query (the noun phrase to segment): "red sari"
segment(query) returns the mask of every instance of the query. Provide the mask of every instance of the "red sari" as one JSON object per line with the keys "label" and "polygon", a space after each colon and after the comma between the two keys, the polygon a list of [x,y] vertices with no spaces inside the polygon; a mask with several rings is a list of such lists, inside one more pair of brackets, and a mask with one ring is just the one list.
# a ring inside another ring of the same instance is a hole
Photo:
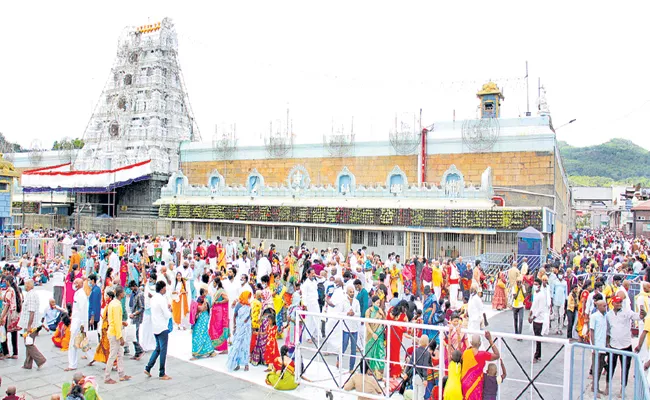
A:
{"label": "red sari", "polygon": [[279,350],[277,342],[277,325],[269,324],[270,326],[268,330],[267,343],[263,356],[264,362],[267,365],[272,365],[275,360],[280,356]]}
{"label": "red sari", "polygon": [[[390,377],[400,377],[402,370],[400,363],[400,354],[402,338],[406,330],[406,327],[396,326],[388,326],[390,337],[390,348],[388,349],[389,363],[390,361],[389,374]],[[387,320],[403,322],[407,322],[406,314],[400,313],[396,318],[392,314],[392,309],[387,312]]]}

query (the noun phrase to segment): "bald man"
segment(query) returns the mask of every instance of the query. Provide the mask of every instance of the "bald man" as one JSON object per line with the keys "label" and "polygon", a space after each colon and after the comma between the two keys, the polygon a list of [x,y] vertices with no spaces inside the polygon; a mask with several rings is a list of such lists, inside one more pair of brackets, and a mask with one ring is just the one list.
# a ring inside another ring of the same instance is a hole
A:
{"label": "bald man", "polygon": [[25,282],[25,293],[21,317],[21,323],[28,334],[30,338],[25,340],[26,350],[26,358],[22,369],[32,369],[34,361],[39,369],[47,360],[35,345],[35,339],[41,329],[36,328],[41,325],[38,323],[39,303],[39,298],[34,288],[34,281],[28,278]]}
{"label": "bald man", "polygon": [[[83,288],[83,279],[79,278],[74,280],[73,285],[75,292],[73,302],[71,318],[70,333],[71,343],[74,343],[74,338],[80,333],[82,326],[86,333],[88,329],[88,298]],[[69,371],[76,370],[78,366],[78,349],[73,345],[69,346],[68,355],[68,360],[69,364],[65,371]]]}

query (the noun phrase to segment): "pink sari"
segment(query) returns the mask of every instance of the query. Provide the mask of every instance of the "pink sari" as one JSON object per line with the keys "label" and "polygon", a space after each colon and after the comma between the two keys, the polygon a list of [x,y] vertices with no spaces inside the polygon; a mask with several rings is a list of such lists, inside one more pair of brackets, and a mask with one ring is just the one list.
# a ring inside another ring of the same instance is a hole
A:
{"label": "pink sari", "polygon": [[214,303],[212,307],[208,333],[217,351],[224,351],[228,350],[228,345],[227,340],[229,336],[229,325],[228,302],[221,302],[225,299],[224,297],[225,291],[222,289],[218,289],[214,296]]}
{"label": "pink sari", "polygon": [[462,376],[461,381],[462,391],[464,395],[463,400],[483,400],[483,391],[484,369],[485,365],[491,358],[491,353],[484,351],[478,351],[475,356],[471,347],[463,352],[462,361]]}

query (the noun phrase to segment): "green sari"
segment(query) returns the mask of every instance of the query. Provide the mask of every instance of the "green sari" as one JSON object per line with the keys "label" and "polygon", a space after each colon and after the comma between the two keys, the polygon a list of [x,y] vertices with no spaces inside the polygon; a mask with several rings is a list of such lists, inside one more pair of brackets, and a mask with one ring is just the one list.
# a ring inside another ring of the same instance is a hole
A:
{"label": "green sari", "polygon": [[[365,349],[366,353],[366,357],[373,360],[368,360],[369,366],[378,378],[382,377],[385,362],[377,360],[384,360],[386,357],[385,330],[385,326],[380,324],[372,323],[366,323],[366,344]],[[376,319],[380,319],[382,320],[386,318],[384,311],[379,308],[375,310],[374,306],[366,310],[366,318]],[[375,340],[373,333],[378,336]]]}

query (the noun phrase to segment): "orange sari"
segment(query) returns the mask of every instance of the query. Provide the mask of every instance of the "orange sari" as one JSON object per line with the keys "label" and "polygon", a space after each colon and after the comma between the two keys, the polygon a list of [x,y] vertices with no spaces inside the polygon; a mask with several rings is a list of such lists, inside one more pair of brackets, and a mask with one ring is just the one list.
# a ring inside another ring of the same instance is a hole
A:
{"label": "orange sari", "polygon": [[187,292],[185,288],[184,282],[180,287],[179,295],[178,300],[172,300],[172,312],[173,320],[176,325],[180,325],[183,319],[189,312]]}
{"label": "orange sari", "polygon": [[576,330],[579,336],[583,342],[587,342],[589,336],[588,332],[589,330],[583,328],[588,327],[589,323],[589,315],[585,315],[585,310],[587,301],[589,294],[589,290],[583,290],[580,295],[578,306],[578,317],[576,325]]}
{"label": "orange sari", "polygon": [[69,326],[65,326],[63,322],[59,322],[55,331],[52,337],[52,341],[55,347],[59,348],[63,351],[68,351],[70,339],[71,334]]}

